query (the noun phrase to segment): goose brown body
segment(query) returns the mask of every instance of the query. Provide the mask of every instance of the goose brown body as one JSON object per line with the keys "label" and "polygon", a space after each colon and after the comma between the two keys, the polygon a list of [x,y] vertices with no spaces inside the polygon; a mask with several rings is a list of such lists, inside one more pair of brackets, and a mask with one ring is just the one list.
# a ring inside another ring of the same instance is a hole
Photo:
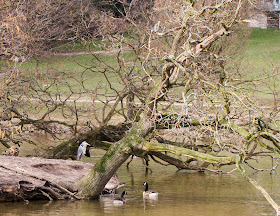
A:
{"label": "goose brown body", "polygon": [[125,185],[125,183],[119,181],[117,176],[118,175],[114,174],[105,186],[104,189],[106,192],[110,193],[114,193],[116,189]]}

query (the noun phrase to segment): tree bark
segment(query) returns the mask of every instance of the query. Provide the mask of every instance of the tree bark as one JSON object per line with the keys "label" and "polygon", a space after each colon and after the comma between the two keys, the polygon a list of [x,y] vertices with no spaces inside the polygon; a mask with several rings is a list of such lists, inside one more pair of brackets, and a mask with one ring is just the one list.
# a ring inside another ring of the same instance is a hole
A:
{"label": "tree bark", "polygon": [[123,163],[128,159],[132,152],[136,150],[136,147],[140,148],[145,140],[140,136],[139,131],[136,126],[129,131],[129,132],[123,139],[116,143],[112,145],[102,158],[95,165],[93,169],[83,178],[79,184],[80,190],[83,197],[90,198],[97,198],[103,189],[106,184],[112,176]]}

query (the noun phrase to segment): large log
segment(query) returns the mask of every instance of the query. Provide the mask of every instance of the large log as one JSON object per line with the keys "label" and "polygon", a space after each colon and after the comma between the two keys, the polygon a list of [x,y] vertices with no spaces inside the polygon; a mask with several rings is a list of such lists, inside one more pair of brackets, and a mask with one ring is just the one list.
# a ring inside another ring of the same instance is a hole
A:
{"label": "large log", "polygon": [[65,199],[80,199],[75,193],[77,191],[76,184],[78,182],[88,173],[94,164],[77,161],[52,159],[20,157],[8,156],[0,156],[0,202],[11,201],[41,200],[44,199],[50,200]]}

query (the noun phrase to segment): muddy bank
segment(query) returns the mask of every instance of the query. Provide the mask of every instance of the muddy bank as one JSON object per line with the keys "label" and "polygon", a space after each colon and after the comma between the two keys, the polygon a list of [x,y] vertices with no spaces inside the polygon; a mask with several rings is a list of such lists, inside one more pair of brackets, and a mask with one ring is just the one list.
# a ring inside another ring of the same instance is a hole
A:
{"label": "muddy bank", "polygon": [[78,161],[53,159],[35,158],[7,156],[0,156],[0,202],[13,201],[40,200],[49,200],[72,199],[80,199],[80,197],[76,195],[77,189],[77,184],[86,174],[92,168],[93,164]]}

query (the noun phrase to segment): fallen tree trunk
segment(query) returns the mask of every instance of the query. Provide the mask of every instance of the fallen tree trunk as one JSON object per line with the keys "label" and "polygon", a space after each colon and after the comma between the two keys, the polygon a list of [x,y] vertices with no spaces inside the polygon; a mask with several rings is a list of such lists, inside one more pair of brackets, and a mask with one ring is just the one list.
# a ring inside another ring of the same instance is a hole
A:
{"label": "fallen tree trunk", "polygon": [[[123,138],[126,132],[128,131],[130,124],[120,124],[116,125],[107,125],[85,133],[64,142],[60,144],[52,149],[47,153],[47,157],[49,157],[59,159],[66,159],[70,158],[72,159],[76,159],[76,157],[77,151],[79,146],[82,141],[86,141],[92,145],[93,147],[105,149],[107,150],[109,147],[106,145],[94,145],[95,140],[96,141],[101,141],[116,142]],[[89,154],[89,152],[86,153]]]}
{"label": "fallen tree trunk", "polygon": [[74,193],[77,191],[76,184],[78,182],[89,172],[93,165],[94,164],[68,160],[61,160],[36,158],[5,156],[0,156],[0,202],[13,201],[40,200],[49,200],[72,199],[81,199]]}
{"label": "fallen tree trunk", "polygon": [[169,152],[174,154],[178,156],[179,158],[184,155],[185,156],[192,158],[210,163],[218,164],[222,165],[229,164],[233,164],[237,161],[236,160],[234,156],[228,157],[230,156],[219,157],[208,154],[203,153],[189,149],[179,147],[170,145],[156,143],[150,142],[146,142],[142,149],[146,151],[153,152]]}

